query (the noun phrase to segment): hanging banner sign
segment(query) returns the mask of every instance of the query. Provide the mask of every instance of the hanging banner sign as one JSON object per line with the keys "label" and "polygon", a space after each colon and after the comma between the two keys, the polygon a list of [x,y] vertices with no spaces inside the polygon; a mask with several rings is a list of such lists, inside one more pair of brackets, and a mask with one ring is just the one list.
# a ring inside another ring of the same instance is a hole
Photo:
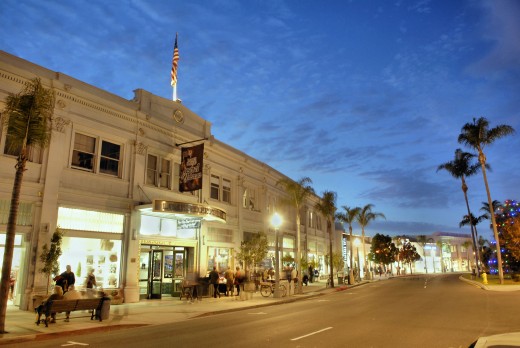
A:
{"label": "hanging banner sign", "polygon": [[202,189],[203,160],[204,148],[204,144],[200,144],[189,148],[181,148],[181,160],[179,182],[179,192],[187,192]]}

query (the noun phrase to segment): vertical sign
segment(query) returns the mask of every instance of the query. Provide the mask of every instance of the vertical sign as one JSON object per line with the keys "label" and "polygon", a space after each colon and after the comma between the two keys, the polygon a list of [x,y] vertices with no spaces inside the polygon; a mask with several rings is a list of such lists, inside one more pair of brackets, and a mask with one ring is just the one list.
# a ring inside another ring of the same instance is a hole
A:
{"label": "vertical sign", "polygon": [[204,148],[204,144],[200,144],[189,148],[181,148],[181,160],[179,182],[179,192],[185,192],[202,189],[203,158]]}

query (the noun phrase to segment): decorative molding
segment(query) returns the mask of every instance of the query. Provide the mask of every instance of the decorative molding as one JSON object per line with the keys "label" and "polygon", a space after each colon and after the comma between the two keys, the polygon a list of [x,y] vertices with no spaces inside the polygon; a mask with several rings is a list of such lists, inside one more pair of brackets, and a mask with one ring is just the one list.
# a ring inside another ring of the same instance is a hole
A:
{"label": "decorative molding", "polygon": [[135,148],[136,153],[140,155],[144,155],[145,154],[148,147],[148,146],[144,144],[141,142],[136,141],[134,142]]}
{"label": "decorative molding", "polygon": [[143,128],[139,128],[138,131],[140,136],[144,136],[145,134],[145,132]]}
{"label": "decorative molding", "polygon": [[61,133],[64,133],[65,129],[65,126],[69,125],[71,122],[70,120],[62,118],[63,117],[57,117],[53,119],[53,128],[57,131]]}
{"label": "decorative molding", "polygon": [[56,102],[56,103],[58,107],[58,108],[63,109],[66,107],[66,103],[61,99]]}
{"label": "decorative molding", "polygon": [[65,91],[69,92],[72,88],[72,85],[68,84],[64,84],[64,87]]}

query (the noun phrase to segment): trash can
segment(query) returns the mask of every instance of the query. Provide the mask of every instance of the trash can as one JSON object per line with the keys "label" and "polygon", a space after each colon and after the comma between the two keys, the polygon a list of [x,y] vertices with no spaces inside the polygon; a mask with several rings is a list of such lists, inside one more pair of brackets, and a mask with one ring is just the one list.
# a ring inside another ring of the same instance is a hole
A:
{"label": "trash can", "polygon": [[99,310],[96,310],[96,317],[102,321],[103,320],[108,320],[110,311],[111,299],[107,297],[104,297],[103,300],[101,307]]}

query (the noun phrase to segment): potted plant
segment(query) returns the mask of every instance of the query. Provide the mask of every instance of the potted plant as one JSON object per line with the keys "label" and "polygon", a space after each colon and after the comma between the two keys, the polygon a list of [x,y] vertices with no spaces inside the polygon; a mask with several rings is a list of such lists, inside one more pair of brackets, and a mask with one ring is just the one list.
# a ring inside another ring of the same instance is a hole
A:
{"label": "potted plant", "polygon": [[240,250],[236,253],[236,259],[243,262],[246,274],[246,281],[244,287],[244,292],[250,296],[256,289],[255,282],[251,280],[251,271],[254,272],[257,264],[266,258],[268,250],[268,242],[266,234],[264,232],[260,232],[254,235],[251,239],[241,242]]}
{"label": "potted plant", "polygon": [[62,253],[61,246],[62,241],[63,233],[59,227],[57,227],[51,238],[50,245],[48,247],[46,243],[42,248],[42,251],[40,255],[40,260],[43,265],[39,271],[47,276],[47,290],[46,294],[49,295],[49,289],[50,285],[51,275],[56,275],[60,273],[59,264],[58,260]]}

